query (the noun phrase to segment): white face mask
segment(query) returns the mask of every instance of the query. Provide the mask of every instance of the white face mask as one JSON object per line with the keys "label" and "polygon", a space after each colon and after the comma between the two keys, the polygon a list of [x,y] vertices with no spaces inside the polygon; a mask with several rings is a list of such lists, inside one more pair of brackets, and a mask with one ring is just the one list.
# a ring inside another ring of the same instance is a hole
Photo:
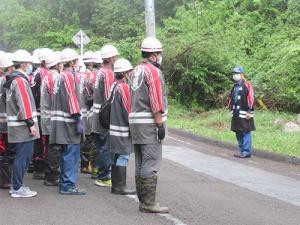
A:
{"label": "white face mask", "polygon": [[233,79],[236,83],[237,82],[241,80],[241,75],[239,74],[233,74]]}
{"label": "white face mask", "polygon": [[157,62],[160,66],[162,63],[162,56],[160,56],[159,60]]}
{"label": "white face mask", "polygon": [[27,76],[31,74],[33,70],[33,68],[31,64],[28,64],[27,68],[25,72]]}

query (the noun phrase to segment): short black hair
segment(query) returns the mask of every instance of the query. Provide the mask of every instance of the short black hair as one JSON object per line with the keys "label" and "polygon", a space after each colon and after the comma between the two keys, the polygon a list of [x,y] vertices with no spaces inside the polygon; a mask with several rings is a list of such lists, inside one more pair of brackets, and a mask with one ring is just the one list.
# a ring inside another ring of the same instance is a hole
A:
{"label": "short black hair", "polygon": [[141,54],[142,58],[146,58],[144,59],[149,58],[151,57],[151,55],[159,54],[162,52],[148,52],[142,51]]}
{"label": "short black hair", "polygon": [[103,59],[103,64],[105,65],[110,63],[109,59],[107,58],[108,59]]}
{"label": "short black hair", "polygon": [[21,63],[20,62],[16,62],[15,61],[14,66],[16,70],[19,69],[20,69],[21,65]]}
{"label": "short black hair", "polygon": [[84,62],[85,66],[88,67],[91,63],[93,65],[95,63],[89,62]]}
{"label": "short black hair", "polygon": [[94,63],[93,66],[93,68],[98,69],[99,68],[99,64],[98,63]]}
{"label": "short black hair", "polygon": [[6,73],[7,73],[10,67],[6,67],[8,68],[4,68],[3,72]]}
{"label": "short black hair", "polygon": [[71,66],[71,62],[66,62],[65,64],[64,62],[64,67],[70,67]]}
{"label": "short black hair", "polygon": [[115,78],[116,80],[120,80],[124,78],[124,74],[120,72],[116,72],[115,74]]}
{"label": "short black hair", "polygon": [[65,63],[64,62],[64,67],[69,67],[74,66],[76,61],[78,60],[76,59]]}
{"label": "short black hair", "polygon": [[142,51],[141,54],[142,58],[148,58],[153,54],[155,53],[150,52],[146,52]]}
{"label": "short black hair", "polygon": [[45,61],[44,59],[43,61],[41,61],[40,65],[42,66],[40,67],[47,68]]}

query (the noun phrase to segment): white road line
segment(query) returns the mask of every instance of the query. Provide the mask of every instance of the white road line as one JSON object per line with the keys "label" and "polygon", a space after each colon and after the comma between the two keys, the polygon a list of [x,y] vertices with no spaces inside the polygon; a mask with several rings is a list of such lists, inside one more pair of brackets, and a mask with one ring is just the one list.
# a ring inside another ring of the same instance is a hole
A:
{"label": "white road line", "polygon": [[[186,224],[177,218],[170,214],[156,214],[158,215],[165,218],[170,221],[173,222],[174,225],[188,225]],[[125,195],[128,197],[132,199],[136,202],[139,203],[139,201],[137,195]]]}
{"label": "white road line", "polygon": [[174,140],[175,140],[175,141],[183,143],[194,147],[200,147],[189,142],[184,141],[170,136],[167,137]]}
{"label": "white road line", "polygon": [[250,190],[267,196],[272,197],[297,206],[300,206],[300,182],[295,179],[269,172],[256,168],[238,163],[218,157],[204,154],[182,146],[169,146],[163,145],[163,156],[164,158],[175,162],[195,171],[203,173],[221,180],[227,182],[231,183]]}

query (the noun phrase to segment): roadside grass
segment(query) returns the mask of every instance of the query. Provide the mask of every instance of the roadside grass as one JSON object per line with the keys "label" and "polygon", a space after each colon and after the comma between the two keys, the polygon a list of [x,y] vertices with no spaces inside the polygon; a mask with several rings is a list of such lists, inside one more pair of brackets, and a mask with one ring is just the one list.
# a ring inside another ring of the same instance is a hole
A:
{"label": "roadside grass", "polygon": [[[236,144],[235,133],[230,130],[230,125],[231,119],[229,111],[221,109],[204,112],[197,112],[197,110],[187,109],[182,105],[173,100],[169,101],[168,126],[174,128],[175,128],[222,141]],[[274,124],[275,119],[281,119],[285,121],[296,121],[296,116],[292,114],[281,113],[277,112],[255,111],[255,118],[256,131],[252,133],[253,135],[253,147],[259,149],[280,153],[286,155],[300,157],[300,133],[290,133],[284,132],[282,126]]]}

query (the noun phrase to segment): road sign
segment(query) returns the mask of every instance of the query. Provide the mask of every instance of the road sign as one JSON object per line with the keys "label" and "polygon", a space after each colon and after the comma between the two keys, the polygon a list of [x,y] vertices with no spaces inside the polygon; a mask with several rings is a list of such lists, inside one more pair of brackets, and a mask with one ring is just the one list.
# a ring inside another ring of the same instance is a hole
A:
{"label": "road sign", "polygon": [[72,38],[73,43],[76,45],[81,48],[81,59],[83,56],[83,49],[84,45],[86,45],[91,41],[89,37],[81,30]]}
{"label": "road sign", "polygon": [[[72,38],[73,43],[79,47],[81,46],[81,42],[83,45],[87,45],[90,41],[90,38],[81,30]],[[81,40],[82,37],[82,42]]]}

